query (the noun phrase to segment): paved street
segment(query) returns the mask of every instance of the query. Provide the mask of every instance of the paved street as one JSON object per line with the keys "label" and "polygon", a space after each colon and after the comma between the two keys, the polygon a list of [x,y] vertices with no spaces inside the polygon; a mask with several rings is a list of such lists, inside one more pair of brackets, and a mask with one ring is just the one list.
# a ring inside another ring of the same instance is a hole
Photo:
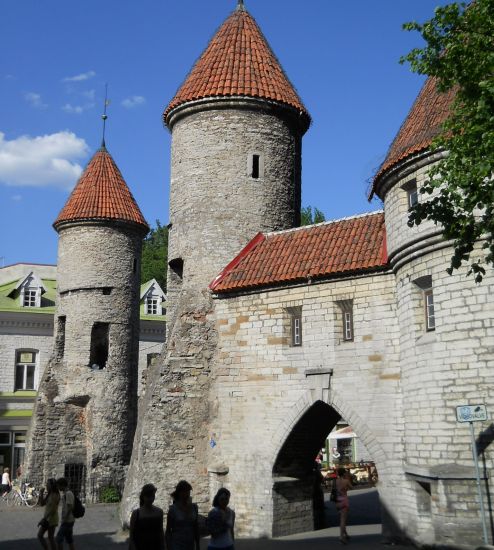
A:
{"label": "paved street", "polygon": [[[111,550],[128,548],[126,536],[120,533],[116,505],[94,505],[88,507],[85,517],[77,522],[75,530],[77,550]],[[362,490],[351,493],[352,518],[350,522],[351,548],[358,550],[373,550],[382,549],[381,543],[377,494],[374,490]],[[37,550],[39,545],[36,539],[36,526],[42,514],[41,509],[13,508],[7,508],[4,503],[0,503],[0,549],[5,550]],[[236,550],[260,549],[265,550],[314,550],[340,547],[335,513],[332,506],[328,502],[327,519],[333,527],[315,532],[305,533],[272,540],[237,540]],[[203,540],[202,549],[207,549],[207,540]],[[394,546],[397,550],[404,547]]]}

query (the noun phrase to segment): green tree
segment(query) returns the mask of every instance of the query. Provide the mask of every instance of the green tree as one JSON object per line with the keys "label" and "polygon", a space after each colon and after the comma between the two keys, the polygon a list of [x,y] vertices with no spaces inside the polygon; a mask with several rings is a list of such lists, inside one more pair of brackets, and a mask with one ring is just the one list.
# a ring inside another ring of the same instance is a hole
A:
{"label": "green tree", "polygon": [[164,291],[166,290],[167,264],[168,232],[168,228],[161,225],[159,220],[156,220],[156,227],[152,228],[144,240],[143,245],[141,264],[141,282],[143,283],[155,278]]}
{"label": "green tree", "polygon": [[312,206],[301,207],[301,226],[310,225],[323,222],[325,221],[325,216],[323,212],[316,207],[314,207],[314,211],[312,211]]}
{"label": "green tree", "polygon": [[[487,266],[493,267],[494,263],[494,14],[494,0],[476,0],[470,4],[454,3],[436,9],[433,18],[423,24],[415,22],[406,23],[403,29],[420,32],[427,45],[414,49],[399,62],[409,62],[413,71],[436,78],[439,92],[452,90],[456,93],[451,112],[443,127],[442,132],[432,143],[432,149],[447,151],[447,155],[432,168],[421,192],[427,196],[410,212],[409,225],[419,225],[425,218],[443,225],[445,238],[453,240],[454,251],[448,271],[449,275],[463,264],[469,264],[468,274],[474,276],[476,282],[480,282]],[[483,254],[474,253],[474,245],[481,238],[483,242]]]}

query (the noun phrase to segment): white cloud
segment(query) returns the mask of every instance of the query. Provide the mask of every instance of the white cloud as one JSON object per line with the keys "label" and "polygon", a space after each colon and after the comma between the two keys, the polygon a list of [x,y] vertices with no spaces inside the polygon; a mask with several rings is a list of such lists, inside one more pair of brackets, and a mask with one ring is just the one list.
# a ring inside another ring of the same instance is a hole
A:
{"label": "white cloud", "polygon": [[125,99],[121,102],[121,105],[126,108],[132,108],[143,104],[147,101],[146,100],[143,96],[132,96]]}
{"label": "white cloud", "polygon": [[6,140],[4,133],[0,132],[0,182],[6,185],[24,187],[30,186],[39,187],[56,187],[66,189],[72,188],[82,172],[82,167],[75,161],[87,156],[89,148],[85,140],[68,131],[63,131],[52,134],[32,137],[25,135],[12,140]]}
{"label": "white cloud", "polygon": [[96,75],[95,71],[91,70],[90,71],[83,73],[70,77],[65,77],[62,82],[77,82],[84,81],[88,80],[92,78]]}
{"label": "white cloud", "polygon": [[94,107],[94,103],[89,103],[82,105],[73,105],[69,103],[66,103],[66,104],[62,106],[62,110],[70,114],[81,114],[85,111]]}
{"label": "white cloud", "polygon": [[18,202],[22,200],[22,195],[18,194],[11,196],[11,200],[14,200],[12,201]]}
{"label": "white cloud", "polygon": [[83,91],[82,90],[81,95],[91,101],[93,101],[95,98],[95,91],[94,89],[90,89],[90,90]]}
{"label": "white cloud", "polygon": [[32,92],[28,92],[24,94],[24,98],[32,107],[40,109],[44,109],[48,106],[42,100],[41,95],[37,93]]}

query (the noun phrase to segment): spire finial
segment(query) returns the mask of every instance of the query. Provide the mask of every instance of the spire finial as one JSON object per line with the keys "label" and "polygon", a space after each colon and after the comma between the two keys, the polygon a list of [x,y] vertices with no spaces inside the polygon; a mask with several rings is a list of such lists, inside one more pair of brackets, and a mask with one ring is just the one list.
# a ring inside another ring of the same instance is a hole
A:
{"label": "spire finial", "polygon": [[104,111],[102,117],[101,117],[103,121],[102,138],[102,142],[101,147],[104,148],[106,147],[105,143],[105,139],[106,121],[108,117],[106,113],[107,107],[108,106],[110,102],[108,99],[108,93],[107,95],[108,88],[108,84],[105,84],[105,94],[104,107]]}
{"label": "spire finial", "polygon": [[245,9],[244,0],[237,0],[237,11],[245,11]]}

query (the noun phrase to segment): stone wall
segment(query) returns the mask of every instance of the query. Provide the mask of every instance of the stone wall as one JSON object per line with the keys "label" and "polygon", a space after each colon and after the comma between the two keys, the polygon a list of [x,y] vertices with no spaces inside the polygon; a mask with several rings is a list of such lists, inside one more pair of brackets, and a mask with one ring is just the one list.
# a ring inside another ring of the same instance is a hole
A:
{"label": "stone wall", "polygon": [[[450,276],[446,271],[453,251],[437,232],[437,228],[429,222],[413,228],[406,227],[408,212],[403,184],[414,178],[421,184],[427,175],[427,167],[409,165],[407,172],[395,170],[400,176],[385,196],[386,223],[391,264],[396,273],[397,311],[400,330],[400,361],[402,377],[405,432],[404,470],[407,474],[402,495],[409,532],[418,542],[447,544],[460,543],[477,544],[482,541],[469,431],[467,425],[456,422],[455,408],[459,405],[485,403],[490,411],[494,410],[494,397],[492,368],[494,357],[494,305],[491,298],[494,292],[494,275],[490,269],[479,286],[466,273],[467,269],[460,269]],[[493,467],[492,426],[478,423],[477,432],[487,429],[485,450],[481,455],[488,473]],[[424,289],[430,285],[434,296],[435,331],[426,330]],[[482,256],[479,246],[473,255]]]}
{"label": "stone wall", "polygon": [[[399,365],[399,332],[396,320],[396,300],[393,274],[378,274],[216,299],[216,309],[219,343],[215,363],[210,401],[214,404],[211,431],[218,445],[208,451],[208,465],[223,464],[228,468],[228,483],[237,512],[238,530],[241,535],[262,536],[294,532],[313,524],[311,501],[303,496],[311,493],[310,469],[320,446],[341,415],[349,422],[362,440],[376,463],[380,475],[379,490],[383,504],[399,523],[401,504],[397,494],[403,456],[402,436],[404,432],[401,404],[401,377]],[[353,300],[355,336],[353,341],[343,341],[340,300]],[[302,347],[290,347],[288,311],[294,307],[302,307]],[[286,514],[297,516],[299,522],[282,522]],[[317,413],[307,424],[302,419],[313,410]],[[277,466],[283,453],[284,466],[277,475]],[[294,443],[287,455],[286,443],[292,436]],[[293,482],[287,482],[283,475],[292,475]],[[290,490],[286,493],[280,490],[286,485]]]}
{"label": "stone wall", "polygon": [[[40,483],[48,476],[63,474],[64,464],[78,463],[86,467],[87,477],[86,498],[94,500],[101,485],[112,479],[118,484],[122,484],[131,453],[137,410],[137,377],[139,318],[139,262],[141,250],[142,234],[128,226],[98,224],[76,225],[61,229],[59,245],[58,280],[58,295],[55,322],[56,328],[52,360],[45,371],[39,388],[27,451],[27,476],[36,483]],[[92,331],[95,323],[108,323],[108,356],[105,367],[97,370],[91,365]],[[65,325],[59,324],[59,318],[65,318]]]}
{"label": "stone wall", "polygon": [[[205,288],[213,279],[259,231],[270,231],[290,228],[297,224],[300,213],[301,142],[300,131],[277,113],[269,112],[267,103],[262,111],[259,106],[243,109],[239,100],[226,107],[194,112],[175,122],[172,131],[170,209],[170,223],[168,259],[182,258],[184,262],[183,280],[178,282],[171,268],[168,272],[167,297],[167,316],[171,318],[177,293],[182,283],[186,287]],[[250,176],[249,160],[254,153],[260,155],[262,168],[258,180]]]}

